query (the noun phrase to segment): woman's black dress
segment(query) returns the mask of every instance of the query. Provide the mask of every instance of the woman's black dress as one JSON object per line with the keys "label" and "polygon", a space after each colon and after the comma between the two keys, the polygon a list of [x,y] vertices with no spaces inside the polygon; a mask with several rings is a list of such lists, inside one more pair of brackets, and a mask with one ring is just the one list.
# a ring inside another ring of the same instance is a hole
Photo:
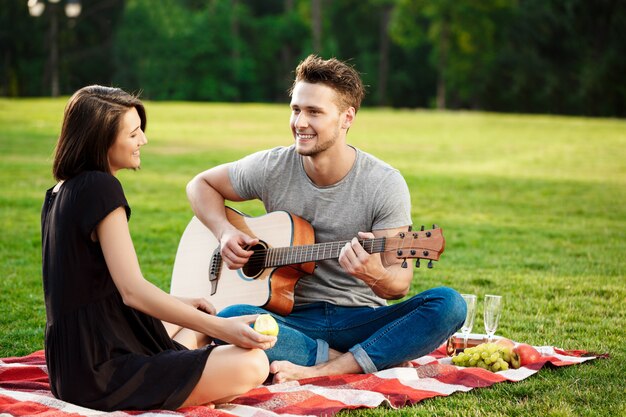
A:
{"label": "woman's black dress", "polygon": [[91,236],[98,223],[118,207],[124,207],[130,219],[130,210],[121,185],[115,177],[104,172],[88,171],[64,182],[59,191],[48,190],[42,211],[42,250],[43,280],[47,318],[45,341],[45,352],[52,392],[57,398],[86,407],[103,410],[158,409],[175,409],[181,406],[198,382],[211,349],[189,350],[169,337],[160,321],[125,305],[109,273],[99,242],[92,242]]}

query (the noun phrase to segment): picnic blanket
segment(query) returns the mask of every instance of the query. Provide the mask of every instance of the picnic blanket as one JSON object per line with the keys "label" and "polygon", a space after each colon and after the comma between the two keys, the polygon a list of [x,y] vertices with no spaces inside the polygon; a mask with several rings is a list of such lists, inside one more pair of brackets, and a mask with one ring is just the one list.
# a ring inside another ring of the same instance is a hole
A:
{"label": "picnic blanket", "polygon": [[38,351],[26,356],[0,359],[0,417],[11,416],[37,416],[46,417],[87,416],[116,417],[134,416],[145,417],[179,416],[194,417],[274,417],[303,416],[331,416],[343,409],[372,408],[384,405],[394,408],[404,407],[435,396],[446,396],[459,391],[464,392],[506,381],[515,382],[520,381],[536,373],[547,364],[557,367],[578,364],[604,355],[589,355],[584,351],[567,351],[551,346],[536,347],[542,354],[541,360],[520,368],[495,373],[478,368],[461,368],[453,365],[443,346],[431,354],[417,359],[413,363],[414,367],[393,368],[370,374],[355,374],[313,378],[259,387],[236,399],[233,403],[221,405],[214,409],[209,407],[189,407],[173,411],[160,410],[104,412],[80,407],[54,398],[50,392],[44,352]]}

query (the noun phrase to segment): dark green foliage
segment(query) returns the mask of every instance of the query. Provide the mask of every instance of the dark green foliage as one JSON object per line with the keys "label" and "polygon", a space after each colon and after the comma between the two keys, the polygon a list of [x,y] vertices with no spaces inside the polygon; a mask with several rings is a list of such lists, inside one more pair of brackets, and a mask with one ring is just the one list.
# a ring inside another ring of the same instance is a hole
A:
{"label": "dark green foliage", "polygon": [[54,13],[58,20],[59,78],[61,94],[68,94],[85,85],[97,83],[108,85],[115,70],[112,60],[112,38],[124,6],[124,0],[81,0],[83,11],[78,19],[68,19],[63,12],[64,1],[56,5],[47,4],[43,15],[39,17],[30,17],[26,0],[5,0],[0,8],[0,96],[43,96],[50,95],[50,65],[48,59],[50,36],[50,21]]}
{"label": "dark green foliage", "polygon": [[[362,74],[368,90],[364,106],[443,107],[450,109],[479,109],[502,112],[571,114],[626,117],[626,41],[626,2],[619,0],[446,0],[351,0],[314,2],[306,0],[82,0],[83,13],[72,21],[62,14],[63,1],[55,8],[49,5],[41,18],[29,17],[25,0],[6,0],[0,10],[0,96],[44,96],[50,94],[51,65],[48,61],[50,18],[54,9],[59,20],[59,79],[61,94],[69,94],[88,83],[112,84],[143,93],[150,99],[237,102],[285,102],[296,64],[310,52],[351,61]],[[315,3],[321,5],[319,17],[313,12]],[[319,43],[313,32],[319,27]],[[383,19],[389,11],[390,21]]]}

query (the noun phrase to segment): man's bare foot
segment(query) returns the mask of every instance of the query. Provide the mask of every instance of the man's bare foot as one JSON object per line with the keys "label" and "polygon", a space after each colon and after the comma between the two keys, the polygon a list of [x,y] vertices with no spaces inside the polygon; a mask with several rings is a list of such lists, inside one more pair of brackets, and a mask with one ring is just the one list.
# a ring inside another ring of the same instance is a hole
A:
{"label": "man's bare foot", "polygon": [[294,364],[288,361],[275,361],[270,364],[270,373],[274,375],[272,382],[276,384],[289,381],[307,378],[316,376],[316,367],[307,367]]}
{"label": "man's bare foot", "polygon": [[332,349],[329,348],[329,361],[333,360],[343,355],[343,352],[342,352]]}
{"label": "man's bare foot", "polygon": [[273,383],[279,383],[307,378],[332,375],[361,373],[363,372],[351,353],[347,352],[327,362],[310,367],[297,365],[287,361],[275,361],[270,364],[270,373],[274,374]]}

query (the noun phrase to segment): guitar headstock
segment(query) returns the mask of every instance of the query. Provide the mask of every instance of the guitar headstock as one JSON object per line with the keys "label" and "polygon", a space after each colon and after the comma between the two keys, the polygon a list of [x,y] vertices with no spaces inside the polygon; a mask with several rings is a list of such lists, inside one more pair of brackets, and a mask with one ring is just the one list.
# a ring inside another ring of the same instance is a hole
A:
{"label": "guitar headstock", "polygon": [[386,246],[386,250],[393,250],[399,259],[405,259],[401,267],[406,267],[406,258],[417,259],[416,267],[420,266],[419,259],[429,259],[428,268],[432,268],[432,261],[438,261],[445,248],[445,239],[441,228],[434,225],[432,229],[425,229],[423,225],[419,231],[413,231],[401,232],[392,238],[388,238]]}

